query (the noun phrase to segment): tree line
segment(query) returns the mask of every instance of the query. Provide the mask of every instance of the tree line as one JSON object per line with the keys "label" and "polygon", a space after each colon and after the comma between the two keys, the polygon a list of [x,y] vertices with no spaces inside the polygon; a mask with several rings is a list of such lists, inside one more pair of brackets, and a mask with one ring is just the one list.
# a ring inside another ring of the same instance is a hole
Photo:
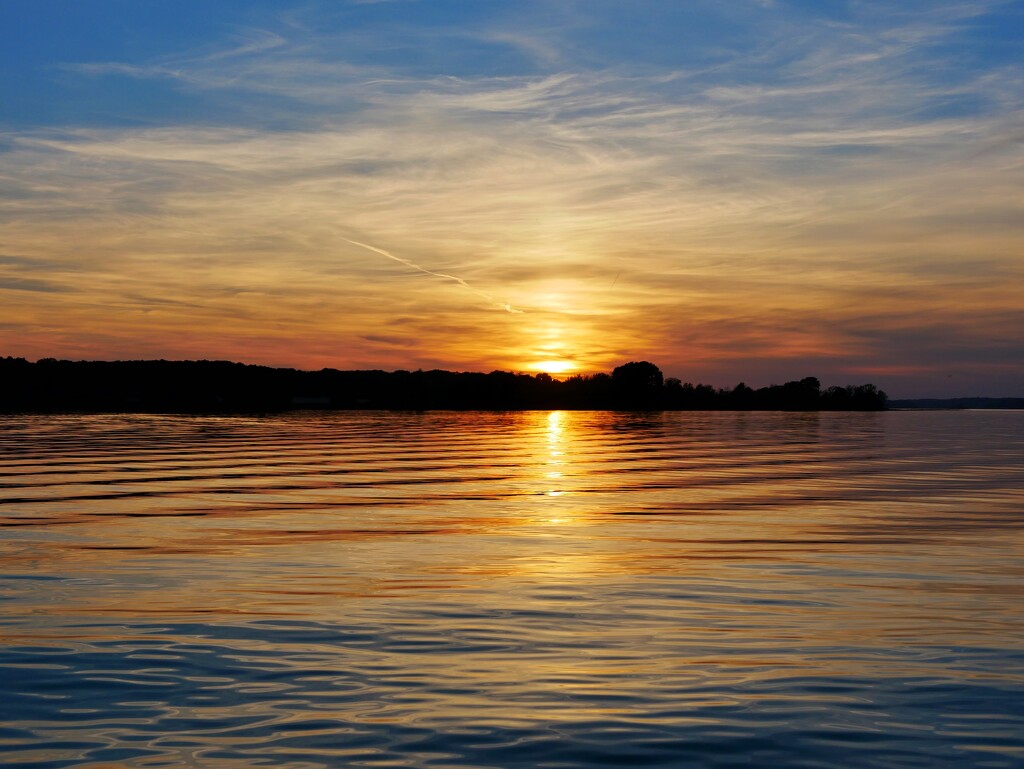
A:
{"label": "tree line", "polygon": [[209,413],[280,411],[301,408],[430,410],[434,409],[499,410],[553,409],[678,410],[880,410],[886,408],[886,394],[870,384],[823,388],[815,377],[754,389],[742,383],[729,390],[664,377],[659,367],[647,361],[633,361],[617,367],[610,373],[575,375],[561,381],[543,373],[422,371],[336,370],[306,371],[220,361],[72,361],[47,358],[34,363],[22,358],[0,357],[0,412],[104,411]]}

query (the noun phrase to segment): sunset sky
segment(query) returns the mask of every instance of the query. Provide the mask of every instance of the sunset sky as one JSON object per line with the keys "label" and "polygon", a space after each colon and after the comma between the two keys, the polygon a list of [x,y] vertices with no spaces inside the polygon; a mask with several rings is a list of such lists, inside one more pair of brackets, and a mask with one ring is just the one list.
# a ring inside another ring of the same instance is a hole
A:
{"label": "sunset sky", "polygon": [[815,374],[826,384],[874,382],[894,396],[1024,395],[1024,3],[988,1],[632,0],[362,0],[2,0],[0,15],[0,355],[84,359],[215,358],[300,367],[592,372],[644,358],[686,381],[759,386]]}

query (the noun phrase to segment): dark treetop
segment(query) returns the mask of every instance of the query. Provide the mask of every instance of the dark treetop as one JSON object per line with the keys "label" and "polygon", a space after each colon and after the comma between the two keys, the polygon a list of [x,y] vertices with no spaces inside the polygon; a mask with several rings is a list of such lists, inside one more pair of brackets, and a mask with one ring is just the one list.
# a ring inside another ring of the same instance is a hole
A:
{"label": "dark treetop", "polygon": [[437,370],[421,371],[304,371],[219,361],[120,361],[112,362],[41,360],[36,363],[9,357],[0,359],[0,411],[252,412],[307,408],[330,409],[468,409],[509,410],[532,409],[713,410],[880,410],[886,408],[886,395],[871,384],[822,389],[818,380],[812,377],[754,390],[742,383],[731,389],[716,389],[708,385],[684,383],[674,378],[665,379],[657,366],[646,361],[625,363],[610,374],[577,375],[560,382],[547,374],[530,375],[496,370],[488,374]]}

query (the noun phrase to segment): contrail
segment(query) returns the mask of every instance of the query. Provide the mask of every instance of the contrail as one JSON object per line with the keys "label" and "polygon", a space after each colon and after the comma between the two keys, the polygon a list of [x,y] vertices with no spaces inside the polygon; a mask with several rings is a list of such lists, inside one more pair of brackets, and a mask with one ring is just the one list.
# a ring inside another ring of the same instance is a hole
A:
{"label": "contrail", "polygon": [[384,256],[408,267],[428,275],[452,281],[494,305],[510,313],[523,313],[523,310],[514,308],[510,304],[500,301],[494,297],[472,286],[463,279],[453,275],[433,271],[423,267],[409,260],[395,255],[387,251],[368,244],[342,237],[342,240]]}

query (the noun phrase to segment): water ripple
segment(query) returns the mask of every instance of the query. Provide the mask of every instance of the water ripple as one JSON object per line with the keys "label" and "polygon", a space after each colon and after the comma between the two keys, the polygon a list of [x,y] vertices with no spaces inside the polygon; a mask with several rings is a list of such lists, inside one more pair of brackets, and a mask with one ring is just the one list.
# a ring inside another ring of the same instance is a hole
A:
{"label": "water ripple", "polygon": [[267,416],[54,415],[5,417],[0,424],[0,682],[0,762],[23,767],[591,767],[595,766],[1024,767],[1024,558],[1024,414],[979,412],[831,414],[361,413]]}

